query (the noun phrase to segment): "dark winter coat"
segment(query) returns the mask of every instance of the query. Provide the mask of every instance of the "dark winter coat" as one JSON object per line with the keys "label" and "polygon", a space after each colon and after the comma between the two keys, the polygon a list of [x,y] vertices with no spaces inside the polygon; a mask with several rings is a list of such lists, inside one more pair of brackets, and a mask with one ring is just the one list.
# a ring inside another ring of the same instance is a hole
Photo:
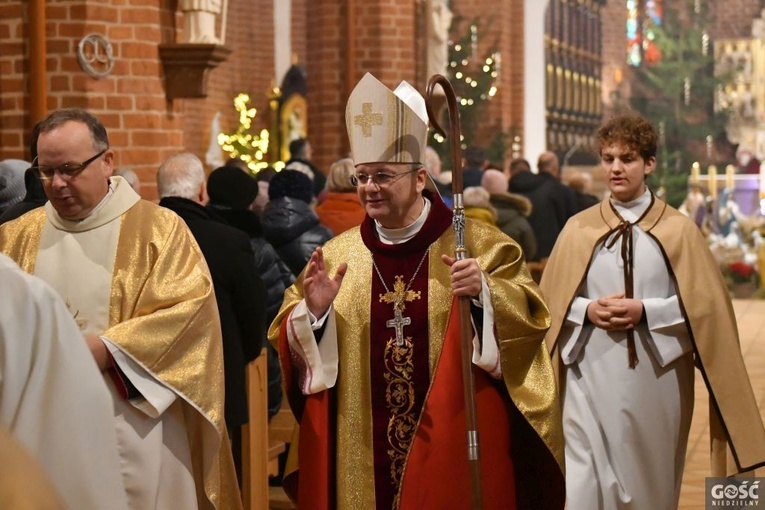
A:
{"label": "dark winter coat", "polygon": [[[268,325],[272,322],[281,306],[285,290],[292,285],[295,277],[270,244],[264,237],[263,227],[257,213],[246,209],[234,209],[212,203],[208,207],[214,211],[230,225],[242,231],[248,235],[254,252],[256,266],[265,287],[266,297],[266,315]],[[277,352],[271,345],[267,344],[267,364],[268,414],[269,420],[279,411],[283,398],[281,371]]]}
{"label": "dark winter coat", "polygon": [[332,238],[332,231],[320,224],[318,217],[310,205],[301,200],[288,197],[282,197],[274,200],[270,200],[264,209],[262,220],[265,236],[296,277],[302,272],[315,248],[321,246]]}
{"label": "dark winter coat", "polygon": [[207,208],[211,209],[230,225],[246,233],[250,239],[250,243],[253,249],[257,268],[266,290],[266,319],[269,324],[276,316],[283,300],[284,291],[293,283],[295,277],[279,256],[273,247],[264,237],[264,231],[260,219],[256,213],[247,209],[238,210],[225,207],[214,204],[210,204]]}
{"label": "dark winter coat", "polygon": [[175,212],[184,220],[199,245],[210,270],[220,317],[223,341],[225,385],[225,419],[230,428],[237,427],[248,422],[248,411],[245,380],[245,368],[247,363],[259,355],[265,343],[266,322],[265,315],[265,289],[253,261],[254,254],[247,235],[237,229],[226,224],[209,210],[193,201],[178,197],[164,197],[159,204]]}
{"label": "dark winter coat", "polygon": [[579,211],[582,211],[588,208],[600,203],[599,199],[593,195],[575,190],[573,190],[574,192],[577,205]]}
{"label": "dark winter coat", "polygon": [[0,225],[15,219],[32,210],[44,205],[48,200],[41,181],[33,169],[27,169],[24,176],[26,192],[25,197],[19,202],[5,209],[0,216]]}
{"label": "dark winter coat", "polygon": [[523,171],[511,176],[509,187],[510,192],[520,194],[528,198],[532,205],[532,210],[528,220],[536,237],[537,245],[537,252],[535,257],[528,259],[536,261],[549,256],[560,232],[569,218],[578,212],[572,190],[558,181],[553,175],[544,172],[537,174],[527,171]]}
{"label": "dark winter coat", "polygon": [[532,210],[532,205],[529,199],[521,195],[506,193],[500,194],[491,194],[490,201],[497,211],[497,219],[496,224],[499,229],[521,245],[526,259],[531,260],[536,256],[537,246],[535,235],[527,219]]}
{"label": "dark winter coat", "polygon": [[[265,239],[262,225],[258,216],[255,212],[245,209],[235,209],[211,203],[208,207],[224,219],[230,225],[242,231],[248,235],[254,252],[255,262],[265,287],[266,297],[266,311],[267,325],[272,322],[281,306],[285,290],[292,285],[295,277],[270,244]],[[269,419],[279,411],[283,398],[281,371],[277,352],[271,345],[267,343],[268,413]]]}

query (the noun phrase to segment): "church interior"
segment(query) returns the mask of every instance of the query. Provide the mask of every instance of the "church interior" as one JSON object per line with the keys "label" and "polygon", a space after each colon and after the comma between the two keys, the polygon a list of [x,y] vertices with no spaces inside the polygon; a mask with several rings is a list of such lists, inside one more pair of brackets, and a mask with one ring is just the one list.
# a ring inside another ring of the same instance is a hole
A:
{"label": "church interior", "polygon": [[[214,0],[190,2],[183,0],[4,0],[0,8],[0,159],[32,160],[30,145],[34,125],[53,110],[77,106],[96,114],[107,127],[116,167],[138,177],[142,199],[159,201],[155,175],[162,161],[174,154],[187,151],[199,157],[208,174],[232,158],[241,160],[253,176],[269,166],[279,171],[290,157],[289,143],[302,137],[311,141],[313,163],[324,173],[349,151],[344,107],[355,84],[368,71],[391,89],[404,79],[424,94],[430,76],[441,73],[451,81],[459,98],[464,147],[483,144],[492,166],[508,173],[511,161],[523,157],[534,164],[544,151],[553,151],[560,160],[563,183],[574,174],[588,174],[591,193],[602,198],[607,190],[597,167],[596,130],[613,115],[636,108],[657,121],[661,140],[654,190],[695,219],[705,232],[733,296],[745,359],[760,408],[765,404],[765,361],[756,345],[765,335],[765,287],[759,283],[765,259],[765,0]],[[279,484],[294,421],[287,405],[270,422],[266,420],[266,354],[247,367],[251,423],[243,430],[243,496],[248,510],[294,508]],[[704,508],[706,389],[697,378],[696,406],[679,508]],[[442,172],[455,170],[444,141],[431,132],[431,145],[443,156]],[[681,62],[675,60],[671,42],[698,41]],[[743,278],[737,273],[742,267],[753,270]],[[665,80],[663,88],[650,85],[654,80]]]}

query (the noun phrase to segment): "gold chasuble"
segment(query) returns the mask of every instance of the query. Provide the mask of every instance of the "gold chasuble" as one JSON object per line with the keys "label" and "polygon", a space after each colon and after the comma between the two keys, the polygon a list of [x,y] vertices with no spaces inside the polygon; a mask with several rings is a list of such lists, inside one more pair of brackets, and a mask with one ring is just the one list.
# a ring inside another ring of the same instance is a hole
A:
{"label": "gold chasuble", "polygon": [[[284,303],[268,334],[272,342],[278,344],[291,405],[299,424],[298,445],[293,442],[288,469],[297,469],[284,479],[299,508],[322,509],[423,509],[468,508],[470,504],[469,470],[456,309],[450,286],[449,268],[441,259],[442,254],[453,254],[455,243],[451,212],[438,197],[426,193],[433,205],[423,228],[411,240],[391,246],[379,241],[372,218],[328,242],[322,249],[328,273],[333,274],[343,261],[350,265],[332,308],[337,329],[339,364],[336,386],[308,397],[300,392],[299,375],[286,338],[290,312],[302,298],[302,275],[286,293]],[[549,314],[536,285],[528,275],[519,246],[496,229],[468,220],[466,247],[482,268],[490,291],[504,380],[494,380],[482,369],[475,367],[484,509],[563,508],[563,442],[561,416],[552,368],[542,339],[549,325]]]}
{"label": "gold chasuble", "polygon": [[[697,226],[676,210],[657,198],[638,223],[639,227],[656,241],[662,252],[670,277],[674,280],[679,301],[693,345],[695,362],[702,374],[710,396],[710,421],[712,476],[729,476],[765,465],[765,431],[741,354],[735,315],[719,268]],[[570,307],[586,277],[594,252],[620,221],[607,199],[597,207],[592,207],[572,218],[560,235],[546,267],[541,284],[552,313],[552,325],[545,339],[557,370],[560,362],[558,338]],[[732,463],[726,460],[726,441],[733,456]]]}
{"label": "gold chasuble", "polygon": [[[221,333],[211,278],[199,248],[182,220],[172,212],[147,201],[139,200],[122,215],[110,292],[109,327],[100,334],[109,339],[153,376],[173,391],[182,402],[185,428],[190,449],[199,508],[233,509],[242,508],[223,415],[223,371]],[[0,250],[10,256],[28,273],[34,273],[42,231],[48,220],[45,208],[39,208],[0,228]]]}

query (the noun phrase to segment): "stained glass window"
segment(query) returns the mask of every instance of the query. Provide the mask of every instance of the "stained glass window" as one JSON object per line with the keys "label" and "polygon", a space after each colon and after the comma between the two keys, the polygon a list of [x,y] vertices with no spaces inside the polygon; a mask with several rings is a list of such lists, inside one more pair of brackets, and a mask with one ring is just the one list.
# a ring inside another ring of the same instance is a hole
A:
{"label": "stained glass window", "polygon": [[642,39],[640,18],[638,0],[627,0],[627,20],[626,24],[627,46],[627,63],[633,66],[639,66],[642,61],[642,53],[641,49]]}
{"label": "stained glass window", "polygon": [[655,36],[655,27],[661,26],[663,18],[663,0],[626,0],[627,14],[626,31],[627,41],[627,53],[626,57],[627,63],[635,67],[640,66],[643,62],[654,63],[660,60],[660,53],[654,42]]}

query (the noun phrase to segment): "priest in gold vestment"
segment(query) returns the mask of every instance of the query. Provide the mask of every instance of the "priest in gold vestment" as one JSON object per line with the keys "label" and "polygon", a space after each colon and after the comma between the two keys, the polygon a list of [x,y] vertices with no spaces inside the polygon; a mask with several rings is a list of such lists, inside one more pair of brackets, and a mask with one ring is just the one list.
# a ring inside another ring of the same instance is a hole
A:
{"label": "priest in gold vestment", "polygon": [[484,509],[563,508],[563,452],[561,419],[551,364],[542,342],[549,323],[549,313],[537,287],[528,274],[520,246],[495,228],[467,220],[466,243],[470,258],[454,261],[455,236],[452,227],[452,213],[433,190],[423,164],[427,126],[424,98],[405,81],[393,92],[368,73],[349,96],[346,119],[356,171],[352,178],[367,215],[361,226],[350,229],[315,251],[303,273],[285,295],[284,304],[268,335],[278,345],[290,402],[299,424],[298,441],[292,444],[285,485],[302,509],[423,509],[466,508],[470,506],[467,441],[455,296],[470,296],[474,330],[473,353]]}
{"label": "priest in gold vestment", "polygon": [[33,166],[42,179],[49,203],[0,228],[0,250],[15,260],[21,268],[46,280],[62,297],[75,318],[112,397],[121,471],[129,507],[137,510],[181,508],[217,509],[242,508],[223,416],[223,379],[221,333],[211,278],[201,252],[180,217],[140,198],[123,178],[112,176],[114,156],[104,127],[96,117],[80,109],[54,111],[38,125],[37,156]]}

